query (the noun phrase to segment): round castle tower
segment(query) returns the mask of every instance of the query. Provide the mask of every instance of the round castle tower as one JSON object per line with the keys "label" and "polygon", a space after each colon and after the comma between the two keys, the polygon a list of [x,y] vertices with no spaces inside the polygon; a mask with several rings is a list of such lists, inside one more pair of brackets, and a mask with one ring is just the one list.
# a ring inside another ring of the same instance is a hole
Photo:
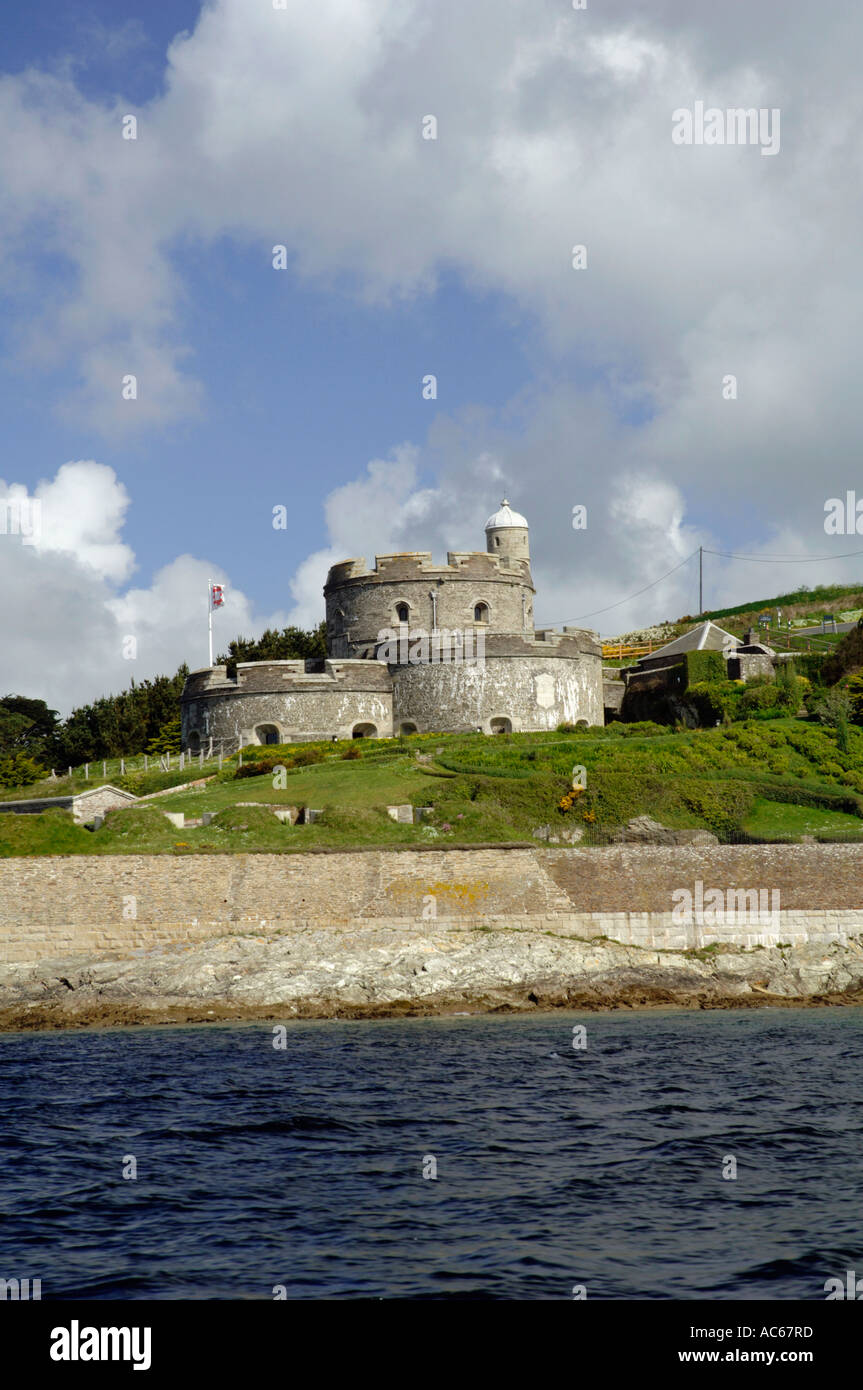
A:
{"label": "round castle tower", "polygon": [[430,551],[377,555],[372,569],[361,559],[346,560],[331,567],[324,589],[327,625],[327,659],[241,663],[231,678],[222,666],[190,673],[182,697],[183,747],[195,750],[214,738],[225,745],[433,732],[506,732],[555,729],[560,722],[604,723],[601,648],[595,632],[577,628],[534,631],[528,522],[504,500],[485,525],[486,551],[448,552],[446,564],[434,564]]}
{"label": "round castle tower", "polygon": [[405,552],[376,556],[373,570],[361,558],[341,562],[330,569],[325,586],[328,653],[337,658],[373,658],[385,632],[402,629],[414,630],[523,634],[533,631],[534,586],[531,578],[527,521],[504,502],[486,524],[486,551],[448,552],[446,566],[433,563],[431,552]]}
{"label": "round castle tower", "polygon": [[525,518],[511,509],[508,501],[505,497],[501,503],[500,509],[490,517],[485,524],[486,548],[489,553],[508,556],[512,560],[522,560],[529,565],[529,528]]}

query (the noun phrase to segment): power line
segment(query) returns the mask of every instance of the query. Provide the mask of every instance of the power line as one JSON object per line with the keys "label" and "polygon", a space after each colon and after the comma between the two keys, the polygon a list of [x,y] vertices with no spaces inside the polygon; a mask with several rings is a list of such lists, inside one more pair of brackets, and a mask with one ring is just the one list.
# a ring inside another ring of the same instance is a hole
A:
{"label": "power line", "polygon": [[792,556],[785,557],[779,556],[760,557],[734,554],[727,552],[719,552],[704,548],[704,553],[738,560],[742,560],[760,563],[792,563],[796,564],[822,562],[844,558],[849,558],[863,555],[863,551],[850,552],[834,555],[829,555],[814,557]]}
{"label": "power line", "polygon": [[699,551],[724,558],[762,563],[814,563],[863,556],[863,551],[847,552],[841,554],[812,557],[790,556],[772,556],[766,557],[741,555],[729,552],[721,552],[699,547],[675,567],[656,580],[625,598],[601,609],[580,615],[577,618],[554,622],[546,622],[538,625],[552,627],[572,625],[586,618],[600,615],[628,603],[662,582],[692,560]]}
{"label": "power line", "polygon": [[656,586],[685,565],[698,553],[697,548],[685,559],[672,569],[662,576],[635,593],[607,607],[584,614],[574,619],[565,620],[565,624],[559,622],[542,624],[539,626],[562,626],[575,623],[589,617],[596,616],[625,604]]}

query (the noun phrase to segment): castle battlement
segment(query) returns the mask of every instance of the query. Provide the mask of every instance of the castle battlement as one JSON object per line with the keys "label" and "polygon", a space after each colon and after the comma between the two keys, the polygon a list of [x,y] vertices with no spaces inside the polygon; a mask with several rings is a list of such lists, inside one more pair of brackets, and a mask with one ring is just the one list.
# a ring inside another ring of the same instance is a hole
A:
{"label": "castle battlement", "polygon": [[477,550],[477,552],[448,552],[446,565],[434,563],[431,552],[399,552],[374,556],[374,567],[369,568],[363,557],[340,562],[330,568],[324,589],[325,595],[346,584],[361,582],[369,584],[379,583],[406,582],[417,579],[450,581],[463,579],[482,580],[507,579],[530,583],[529,561]]}
{"label": "castle battlement", "polygon": [[327,658],[238,663],[232,676],[223,665],[190,673],[182,697],[184,746],[196,750],[206,738],[236,739],[243,743],[267,743],[297,739],[369,737],[445,730],[496,733],[520,730],[554,730],[561,722],[603,723],[602,651],[596,632],[574,626],[534,630],[528,522],[504,500],[485,525],[486,551],[447,552],[446,564],[436,563],[430,550],[375,554],[373,568],[360,556],[332,565],[325,583]]}
{"label": "castle battlement", "polygon": [[190,672],[183,693],[184,700],[226,693],[256,694],[330,689],[344,687],[354,690],[388,690],[387,664],[373,660],[351,659],[311,659],[304,659],[238,663],[235,677],[228,676],[225,665]]}

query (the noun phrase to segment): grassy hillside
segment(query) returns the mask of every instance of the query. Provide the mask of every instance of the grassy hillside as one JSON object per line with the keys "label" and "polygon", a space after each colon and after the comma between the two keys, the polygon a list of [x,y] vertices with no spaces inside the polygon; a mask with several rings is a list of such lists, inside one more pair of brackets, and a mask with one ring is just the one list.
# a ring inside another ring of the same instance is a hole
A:
{"label": "grassy hillside", "polygon": [[[742,722],[722,728],[676,732],[657,725],[613,725],[576,734],[437,735],[336,745],[289,745],[245,750],[243,774],[234,758],[220,772],[206,769],[203,785],[111,814],[95,833],[73,825],[69,813],[54,810],[35,816],[0,815],[0,855],[151,853],[181,854],[248,851],[298,852],[308,849],[529,842],[536,827],[579,828],[585,845],[607,843],[616,828],[636,814],[649,814],[670,827],[708,828],[725,841],[798,839],[803,835],[834,839],[863,839],[863,730],[850,728],[844,753],[833,730],[791,718]],[[322,809],[322,819],[306,826],[282,824],[266,807],[291,805]],[[427,822],[401,825],[388,818],[385,807],[396,802],[431,808]],[[176,829],[161,812],[169,809],[197,819],[205,810],[215,815],[211,825]],[[585,790],[569,797],[575,766],[585,768]],[[45,784],[28,790],[45,795]],[[168,780],[176,773],[149,774]]]}
{"label": "grassy hillside", "polygon": [[[782,615],[782,648],[829,651],[841,642],[842,634],[820,633],[804,638],[794,634],[794,626],[817,626],[823,617],[832,615],[839,621],[856,621],[863,607],[863,584],[847,585],[822,585],[812,589],[804,587],[757,601],[749,600],[736,606],[710,610],[698,615],[689,614],[668,625],[670,634],[665,640],[682,635],[704,619],[710,619],[739,638],[749,627],[758,630],[759,614],[769,612],[774,620],[769,635],[776,639],[775,616],[778,609]],[[635,657],[619,661],[609,658],[606,664],[619,665],[631,664]],[[787,625],[790,619],[791,625],[790,637]],[[604,638],[611,643],[618,638]]]}
{"label": "grassy hillside", "polygon": [[[854,611],[863,607],[863,584],[850,585],[822,585],[812,589],[802,588],[759,601],[751,601],[730,608],[706,611],[702,616],[719,623],[722,619],[734,619],[730,630],[757,624],[758,615],[763,611],[782,609],[783,620],[789,618],[813,617],[816,621],[825,615]],[[698,619],[680,620],[689,623]]]}

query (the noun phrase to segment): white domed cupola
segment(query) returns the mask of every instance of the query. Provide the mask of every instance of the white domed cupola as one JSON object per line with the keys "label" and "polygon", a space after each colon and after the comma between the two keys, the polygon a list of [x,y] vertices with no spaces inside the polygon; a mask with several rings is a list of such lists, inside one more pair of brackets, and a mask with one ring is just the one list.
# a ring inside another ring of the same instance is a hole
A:
{"label": "white domed cupola", "polygon": [[489,517],[485,525],[487,552],[517,560],[529,561],[529,530],[526,518],[511,508],[508,500],[503,498],[499,510]]}

